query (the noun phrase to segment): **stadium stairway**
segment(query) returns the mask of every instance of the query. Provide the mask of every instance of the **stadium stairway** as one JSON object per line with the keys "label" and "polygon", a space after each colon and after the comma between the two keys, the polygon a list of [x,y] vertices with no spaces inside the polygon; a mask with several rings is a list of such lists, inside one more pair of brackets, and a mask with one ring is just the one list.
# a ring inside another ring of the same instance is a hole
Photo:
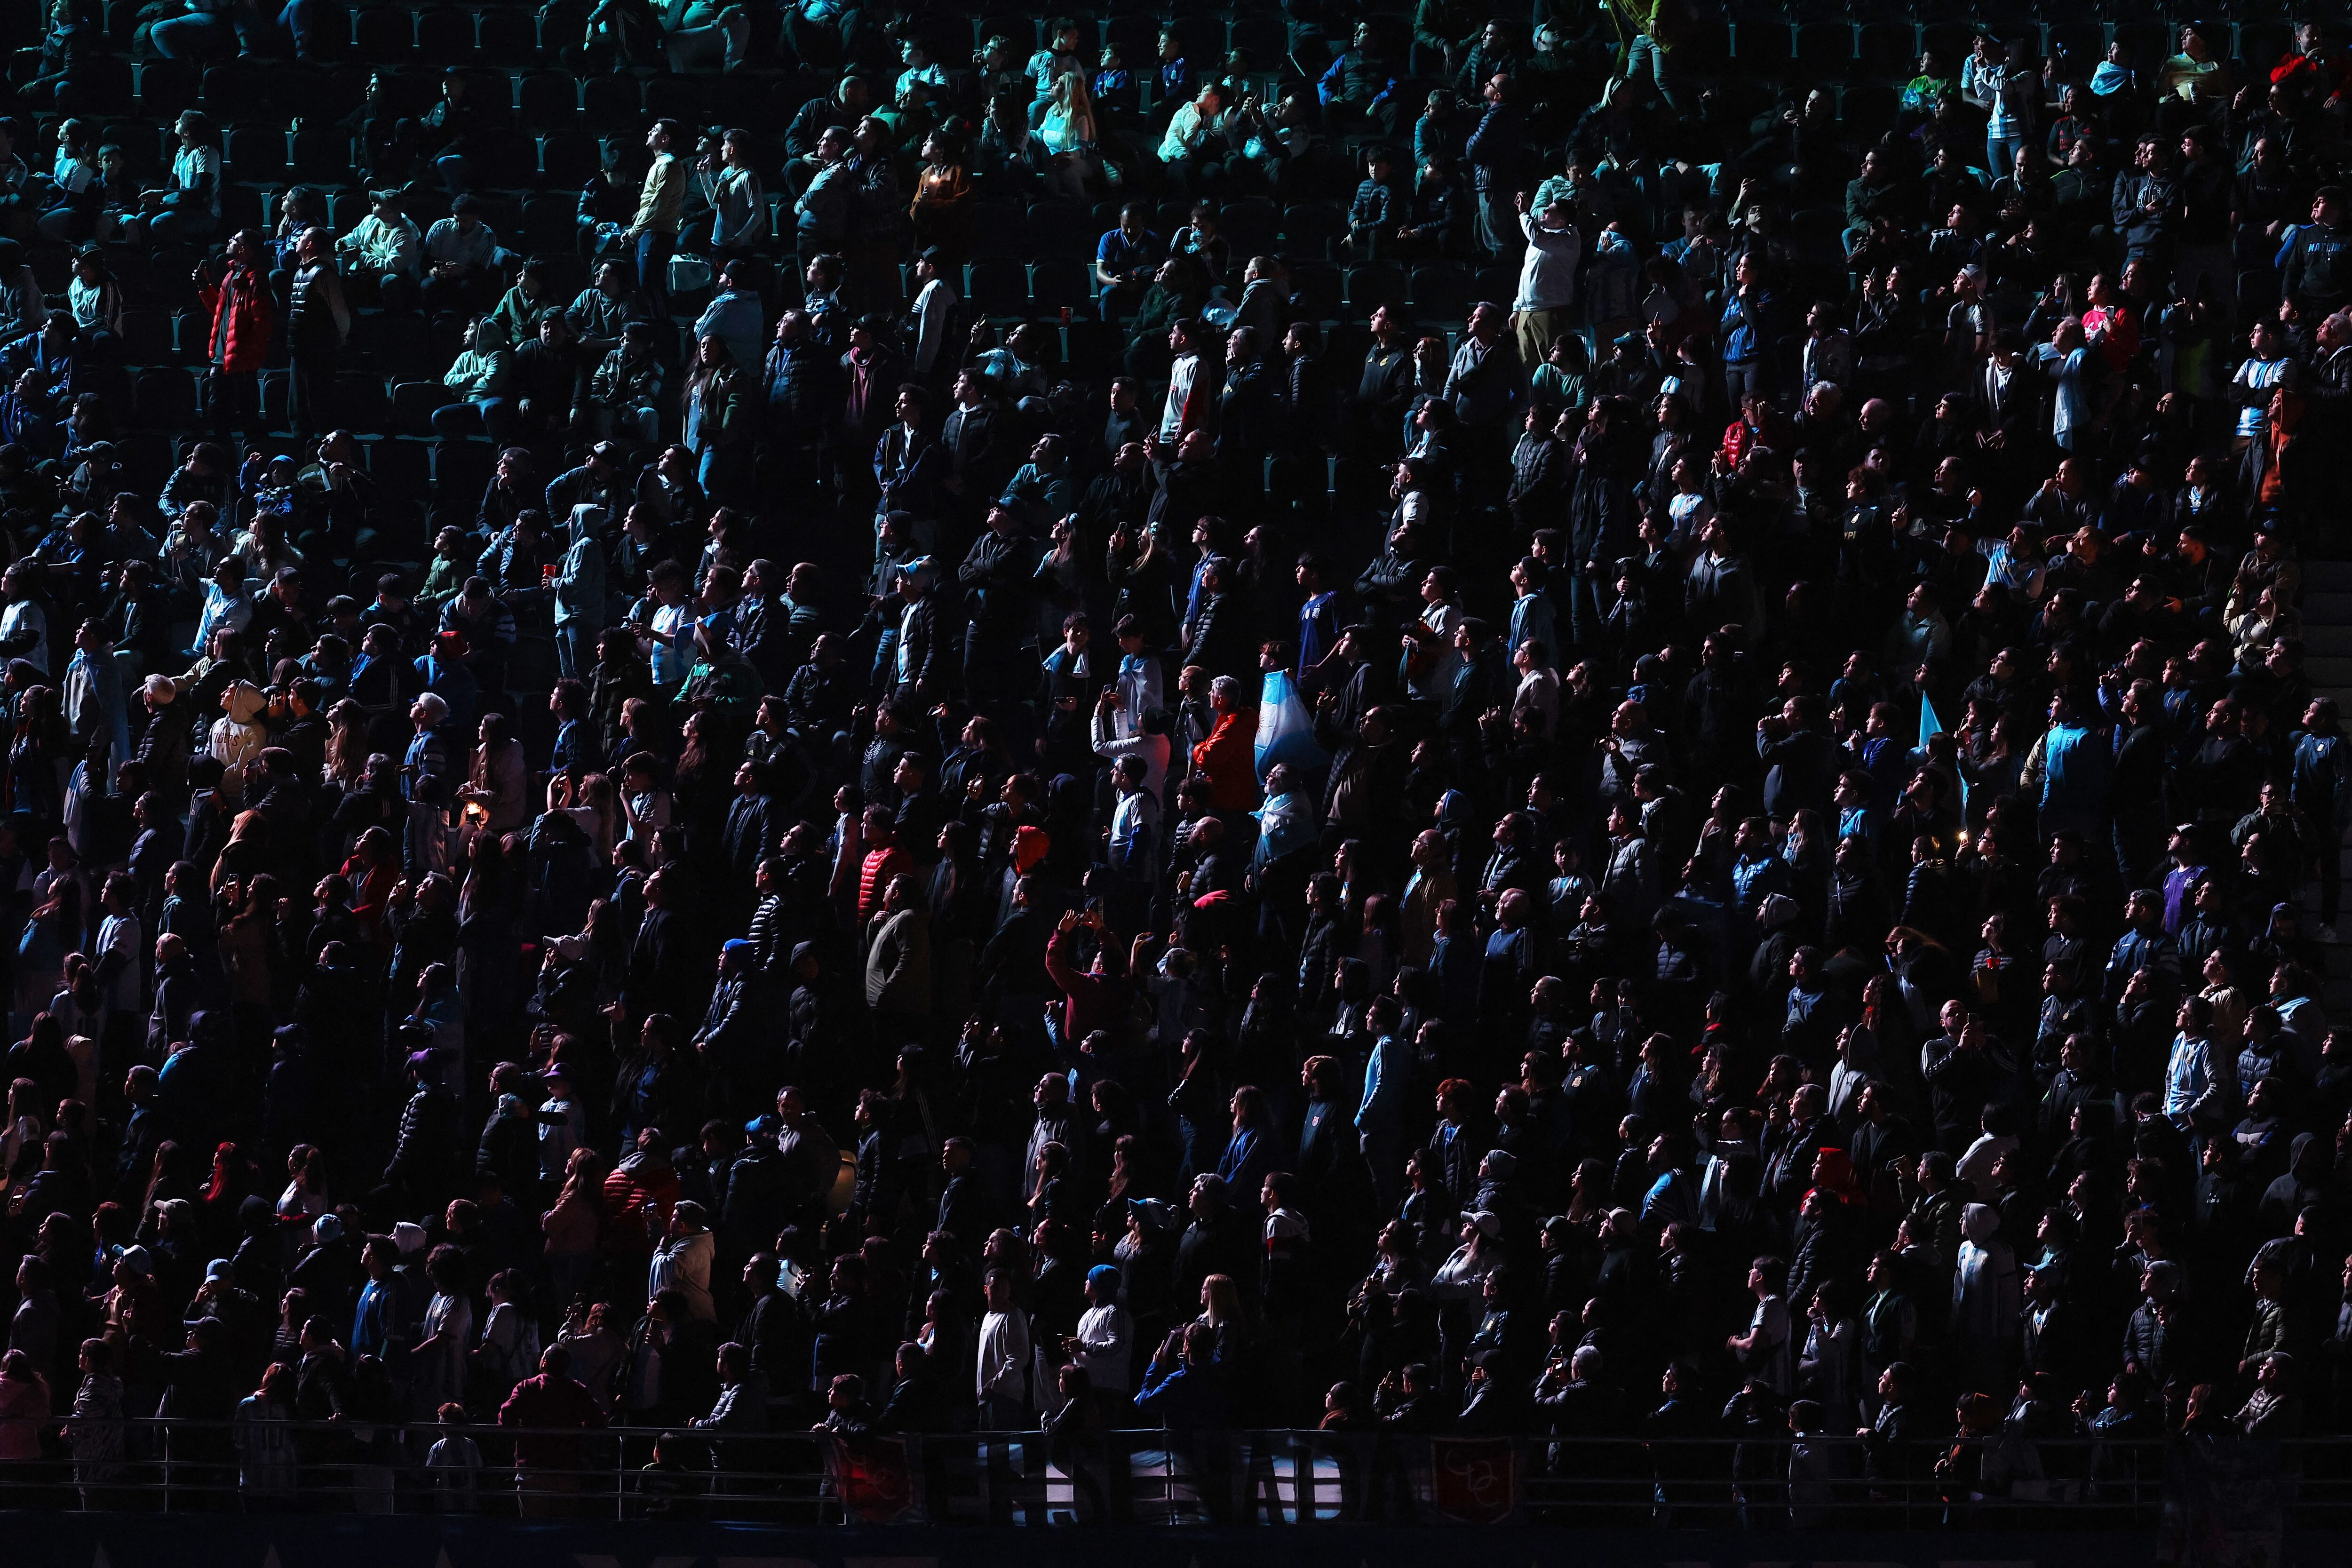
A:
{"label": "stadium stairway", "polygon": [[[2302,608],[2306,655],[2305,670],[2312,682],[2314,695],[2334,698],[2342,710],[2352,711],[2352,559],[2309,562],[2304,567]],[[2352,1016],[2352,940],[2329,946],[2321,1003],[2333,1020]],[[2305,900],[2313,929],[2316,927],[2318,889],[2315,879],[2305,887]],[[2352,878],[2352,847],[2339,844],[2336,851],[2348,879]],[[2338,931],[2352,939],[2352,913],[2338,922]]]}

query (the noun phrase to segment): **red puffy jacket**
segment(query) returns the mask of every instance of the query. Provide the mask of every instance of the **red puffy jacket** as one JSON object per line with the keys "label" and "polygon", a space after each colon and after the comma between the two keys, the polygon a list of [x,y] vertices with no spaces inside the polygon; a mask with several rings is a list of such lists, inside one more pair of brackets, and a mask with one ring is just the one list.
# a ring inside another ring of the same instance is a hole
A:
{"label": "red puffy jacket", "polygon": [[260,370],[268,353],[275,315],[265,279],[251,267],[230,267],[218,281],[207,281],[199,287],[199,302],[212,321],[206,357],[225,372],[242,373]]}
{"label": "red puffy jacket", "polygon": [[1222,812],[1245,811],[1257,805],[1259,795],[1255,766],[1255,739],[1257,715],[1254,709],[1245,708],[1220,714],[1210,736],[1193,747],[1193,765],[1209,782],[1213,809]]}

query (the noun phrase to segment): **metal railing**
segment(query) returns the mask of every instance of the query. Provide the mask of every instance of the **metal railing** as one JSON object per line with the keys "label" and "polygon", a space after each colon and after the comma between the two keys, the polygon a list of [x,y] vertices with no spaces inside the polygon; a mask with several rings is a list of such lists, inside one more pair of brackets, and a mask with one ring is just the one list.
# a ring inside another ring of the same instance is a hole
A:
{"label": "metal railing", "polygon": [[[1853,1437],[1742,1439],[1557,1438],[1312,1431],[1106,1432],[1069,1439],[1037,1431],[846,1436],[826,1432],[736,1433],[639,1427],[550,1431],[458,1426],[127,1418],[45,1423],[41,1459],[0,1460],[0,1507],[185,1512],[473,1513],[617,1520],[698,1519],[798,1525],[1112,1522],[1136,1525],[1526,1522],[1697,1530],[1801,1528],[2116,1530],[2154,1527],[2166,1501],[2167,1445],[2077,1440],[1873,1445]],[[2261,1447],[2256,1464],[2297,1528],[2352,1527],[2352,1438],[2313,1438]]]}

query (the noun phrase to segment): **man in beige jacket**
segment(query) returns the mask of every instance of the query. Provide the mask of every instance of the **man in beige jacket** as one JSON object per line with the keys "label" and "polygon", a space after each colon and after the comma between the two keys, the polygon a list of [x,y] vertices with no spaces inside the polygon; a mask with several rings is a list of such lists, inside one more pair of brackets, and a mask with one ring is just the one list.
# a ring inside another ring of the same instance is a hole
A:
{"label": "man in beige jacket", "polygon": [[668,316],[667,266],[679,228],[686,179],[674,150],[682,129],[676,121],[662,118],[650,128],[646,143],[653,157],[643,185],[639,207],[624,237],[635,250],[640,289],[657,323]]}

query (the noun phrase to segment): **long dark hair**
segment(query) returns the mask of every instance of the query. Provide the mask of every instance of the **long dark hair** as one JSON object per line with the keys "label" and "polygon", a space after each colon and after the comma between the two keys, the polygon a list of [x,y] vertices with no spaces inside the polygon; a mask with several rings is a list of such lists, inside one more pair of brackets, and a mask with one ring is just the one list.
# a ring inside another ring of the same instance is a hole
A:
{"label": "long dark hair", "polygon": [[684,742],[678,760],[673,771],[673,784],[688,790],[708,781],[722,764],[707,743],[707,730],[698,712],[688,715],[682,728]]}
{"label": "long dark hair", "polygon": [[500,898],[507,889],[508,867],[503,835],[484,832],[474,840],[469,854],[469,863],[460,895],[470,904]]}

